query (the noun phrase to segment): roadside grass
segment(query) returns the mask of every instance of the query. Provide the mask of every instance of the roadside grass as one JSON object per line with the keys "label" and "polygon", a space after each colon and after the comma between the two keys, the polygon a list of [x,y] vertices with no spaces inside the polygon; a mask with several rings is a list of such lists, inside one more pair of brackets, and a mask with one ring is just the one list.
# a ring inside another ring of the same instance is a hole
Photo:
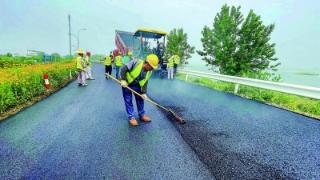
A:
{"label": "roadside grass", "polygon": [[52,89],[57,89],[70,80],[70,71],[73,77],[75,76],[75,61],[65,61],[61,62],[46,64],[42,64],[20,65],[16,66],[14,65],[10,68],[0,68],[0,115],[13,108],[20,105],[32,100],[35,97],[46,94],[44,86],[43,74],[47,73],[49,76],[49,81],[51,85]]}
{"label": "roadside grass", "polygon": [[[299,96],[280,92],[269,90],[242,85],[240,85],[240,89],[236,95],[271,105],[291,111],[311,117],[315,118],[320,119],[320,100],[313,99]],[[221,81],[218,81],[206,78],[190,77],[188,77],[188,82],[204,86],[213,89],[234,94],[235,84]],[[181,74],[177,74],[177,78],[185,81],[185,75]]]}

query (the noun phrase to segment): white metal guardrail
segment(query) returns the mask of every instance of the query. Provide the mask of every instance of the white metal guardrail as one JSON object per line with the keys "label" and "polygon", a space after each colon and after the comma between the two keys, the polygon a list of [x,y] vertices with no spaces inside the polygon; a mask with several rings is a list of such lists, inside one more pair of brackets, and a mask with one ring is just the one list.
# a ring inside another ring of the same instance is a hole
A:
{"label": "white metal guardrail", "polygon": [[184,70],[182,69],[178,71],[179,73],[186,74],[186,80],[187,80],[189,76],[203,77],[206,78],[223,81],[227,82],[234,83],[236,84],[235,89],[235,93],[237,93],[239,89],[239,85],[244,85],[261,88],[271,90],[302,96],[316,99],[320,99],[320,88],[307,86],[297,85],[284,83],[268,81],[254,79],[238,77],[233,76],[223,75],[215,73],[209,73],[198,71],[188,70]]}

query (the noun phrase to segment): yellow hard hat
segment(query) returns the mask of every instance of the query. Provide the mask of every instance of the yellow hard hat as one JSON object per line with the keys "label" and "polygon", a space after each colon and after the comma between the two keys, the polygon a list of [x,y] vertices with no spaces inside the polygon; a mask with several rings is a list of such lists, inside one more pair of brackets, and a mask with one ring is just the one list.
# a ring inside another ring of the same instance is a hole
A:
{"label": "yellow hard hat", "polygon": [[84,54],[84,51],[80,48],[78,49],[77,49],[76,53],[79,54]]}
{"label": "yellow hard hat", "polygon": [[132,51],[129,51],[128,54],[128,56],[132,56],[133,55]]}
{"label": "yellow hard hat", "polygon": [[152,54],[148,55],[146,58],[146,62],[151,65],[153,69],[156,69],[159,63],[159,60],[157,56],[158,55]]}

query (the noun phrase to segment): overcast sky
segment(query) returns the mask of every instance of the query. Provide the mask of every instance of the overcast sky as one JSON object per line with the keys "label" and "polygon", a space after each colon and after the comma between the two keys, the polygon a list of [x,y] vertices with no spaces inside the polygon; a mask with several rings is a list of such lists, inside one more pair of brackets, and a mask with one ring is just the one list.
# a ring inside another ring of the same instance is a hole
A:
{"label": "overcast sky", "polygon": [[[251,8],[261,16],[265,24],[275,23],[276,27],[271,40],[276,43],[277,56],[282,63],[283,68],[320,68],[320,0],[309,0],[303,1],[293,0],[181,0],[62,0],[0,0],[0,53],[11,52],[25,54],[28,49],[39,50],[50,53],[55,52],[62,54],[68,54],[68,26],[67,15],[71,13],[72,27],[72,33],[77,34],[78,29],[87,27],[87,31],[80,31],[80,46],[95,53],[104,54],[114,48],[114,29],[133,31],[140,27],[148,27],[160,29],[168,32],[175,27],[182,27],[188,34],[190,43],[198,49],[201,48],[201,31],[204,25],[211,25],[214,17],[223,4],[234,5],[240,5],[245,16]],[[195,55],[192,59],[192,63],[200,63],[200,57]],[[74,50],[77,44],[76,38],[72,38]]]}

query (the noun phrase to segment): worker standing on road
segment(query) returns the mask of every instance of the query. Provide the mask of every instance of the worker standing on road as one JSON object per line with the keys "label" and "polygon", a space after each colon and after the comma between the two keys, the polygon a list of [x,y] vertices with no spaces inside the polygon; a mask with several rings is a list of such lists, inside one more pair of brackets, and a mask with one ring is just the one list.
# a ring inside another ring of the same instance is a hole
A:
{"label": "worker standing on road", "polygon": [[91,54],[88,50],[86,53],[86,66],[87,64],[86,73],[86,77],[87,75],[86,79],[90,80],[94,80],[94,78],[92,76],[92,62],[90,60]]}
{"label": "worker standing on road", "polygon": [[[104,64],[105,64],[105,73],[110,75],[112,74],[112,70],[113,56],[111,51],[110,54],[106,56]],[[106,79],[110,79],[109,78],[106,74]]]}
{"label": "worker standing on road", "polygon": [[175,55],[174,56],[174,74],[176,74],[178,65],[180,64],[180,58],[177,54]]}
{"label": "worker standing on road", "polygon": [[174,69],[174,56],[172,56],[172,57],[168,59],[167,67],[168,77],[169,81],[171,79],[173,79]]}
{"label": "worker standing on road", "polygon": [[142,94],[143,98],[135,94],[136,103],[140,120],[144,122],[150,122],[151,118],[145,114],[144,107],[144,99],[148,98],[146,94],[148,81],[152,74],[152,70],[156,69],[158,65],[159,61],[158,57],[154,54],[147,55],[146,61],[139,60],[135,59],[132,60],[126,65],[121,69],[121,83],[124,101],[129,120],[129,124],[133,126],[137,126],[138,124],[137,120],[134,117],[134,110],[132,100],[132,92],[126,88],[128,86],[140,94]]}
{"label": "worker standing on road", "polygon": [[123,60],[122,59],[121,52],[119,52],[119,53],[115,58],[115,64],[116,74],[116,78],[119,79],[120,77],[119,72],[120,74],[120,69],[123,65]]}
{"label": "worker standing on road", "polygon": [[85,74],[85,64],[84,53],[82,49],[78,49],[77,52],[78,56],[76,58],[76,66],[78,74],[79,87],[80,86],[87,86],[86,82],[85,79],[86,81]]}

